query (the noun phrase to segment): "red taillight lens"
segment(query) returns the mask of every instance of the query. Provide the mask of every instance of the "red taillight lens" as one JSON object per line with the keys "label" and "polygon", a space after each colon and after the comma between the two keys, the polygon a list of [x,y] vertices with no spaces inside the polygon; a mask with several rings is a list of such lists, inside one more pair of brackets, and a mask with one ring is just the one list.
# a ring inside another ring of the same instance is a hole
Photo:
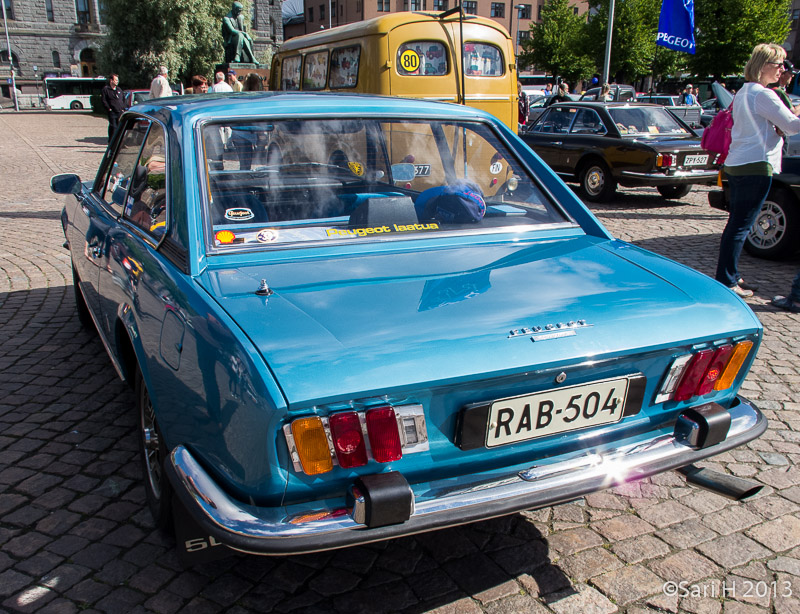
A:
{"label": "red taillight lens", "polygon": [[701,396],[712,392],[717,381],[727,365],[733,351],[733,346],[729,345],[718,347],[704,376],[700,382],[696,392],[697,396]]}
{"label": "red taillight lens", "polygon": [[675,401],[685,401],[695,395],[698,388],[705,375],[715,353],[715,350],[710,349],[699,352],[693,356],[677,387],[674,398]]}
{"label": "red taillight lens", "polygon": [[397,422],[393,407],[378,407],[366,412],[367,429],[373,458],[378,462],[384,463],[398,460],[402,458],[402,451]]}
{"label": "red taillight lens", "polygon": [[673,154],[658,154],[656,161],[656,166],[661,167],[665,167],[672,166],[674,162]]}
{"label": "red taillight lens", "polygon": [[331,415],[329,421],[334,447],[339,465],[343,468],[351,468],[365,465],[367,461],[366,447],[359,418],[357,412],[344,412]]}

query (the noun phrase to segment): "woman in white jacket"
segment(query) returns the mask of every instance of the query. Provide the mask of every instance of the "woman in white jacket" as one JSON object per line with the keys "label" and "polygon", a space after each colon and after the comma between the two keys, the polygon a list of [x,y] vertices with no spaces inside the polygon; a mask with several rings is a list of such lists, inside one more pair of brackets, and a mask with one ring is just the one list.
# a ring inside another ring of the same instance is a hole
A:
{"label": "woman in white jacket", "polygon": [[776,93],[766,86],[777,81],[782,71],[786,51],[776,44],[760,44],[755,47],[744,71],[746,82],[736,95],[732,104],[733,124],[731,145],[724,167],[730,190],[728,222],[722,234],[716,279],[744,298],[752,295],[754,287],[744,282],[738,270],[739,257],[747,235],[770,189],[773,173],[781,172],[782,135],[800,133],[800,119],[781,102]]}

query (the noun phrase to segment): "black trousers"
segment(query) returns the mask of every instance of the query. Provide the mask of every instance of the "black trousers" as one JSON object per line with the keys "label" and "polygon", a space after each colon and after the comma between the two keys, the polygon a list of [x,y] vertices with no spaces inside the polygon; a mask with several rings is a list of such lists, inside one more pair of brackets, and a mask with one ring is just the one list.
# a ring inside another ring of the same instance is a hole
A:
{"label": "black trousers", "polygon": [[108,119],[109,123],[108,132],[108,142],[110,143],[115,131],[116,131],[119,121],[120,113],[108,112]]}

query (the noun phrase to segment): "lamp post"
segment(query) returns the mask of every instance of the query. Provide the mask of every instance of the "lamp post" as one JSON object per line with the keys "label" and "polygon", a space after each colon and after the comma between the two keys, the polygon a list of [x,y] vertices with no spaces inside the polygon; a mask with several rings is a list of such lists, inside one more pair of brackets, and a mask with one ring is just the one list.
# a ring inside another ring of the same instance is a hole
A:
{"label": "lamp post", "polygon": [[19,112],[19,102],[16,94],[15,75],[13,64],[13,57],[11,49],[10,40],[8,31],[6,11],[5,0],[0,0],[2,3],[2,8],[4,25],[8,56],[9,60],[11,83],[11,91],[10,93],[14,102],[15,111]]}
{"label": "lamp post", "polygon": [[[514,5],[514,7],[517,11],[517,39],[515,43],[515,52],[517,59],[519,55],[520,33],[520,22],[522,11],[525,9],[525,5],[521,4]],[[517,72],[519,72],[519,67],[517,67]]]}
{"label": "lamp post", "polygon": [[613,24],[614,20],[615,2],[614,0],[610,0],[609,9],[609,14],[607,28],[606,44],[604,57],[603,72],[602,76],[603,84],[610,82],[610,57],[612,41]]}

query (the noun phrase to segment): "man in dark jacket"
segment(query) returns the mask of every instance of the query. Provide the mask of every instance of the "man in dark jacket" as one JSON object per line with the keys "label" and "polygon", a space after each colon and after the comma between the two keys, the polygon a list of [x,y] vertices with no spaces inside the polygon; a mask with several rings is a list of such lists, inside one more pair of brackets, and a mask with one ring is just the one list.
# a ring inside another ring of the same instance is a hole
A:
{"label": "man in dark jacket", "polygon": [[108,140],[110,142],[117,127],[121,113],[125,110],[124,96],[122,90],[118,87],[119,79],[117,74],[112,73],[108,81],[108,85],[103,88],[101,95],[102,103],[107,112],[109,124],[108,131]]}

